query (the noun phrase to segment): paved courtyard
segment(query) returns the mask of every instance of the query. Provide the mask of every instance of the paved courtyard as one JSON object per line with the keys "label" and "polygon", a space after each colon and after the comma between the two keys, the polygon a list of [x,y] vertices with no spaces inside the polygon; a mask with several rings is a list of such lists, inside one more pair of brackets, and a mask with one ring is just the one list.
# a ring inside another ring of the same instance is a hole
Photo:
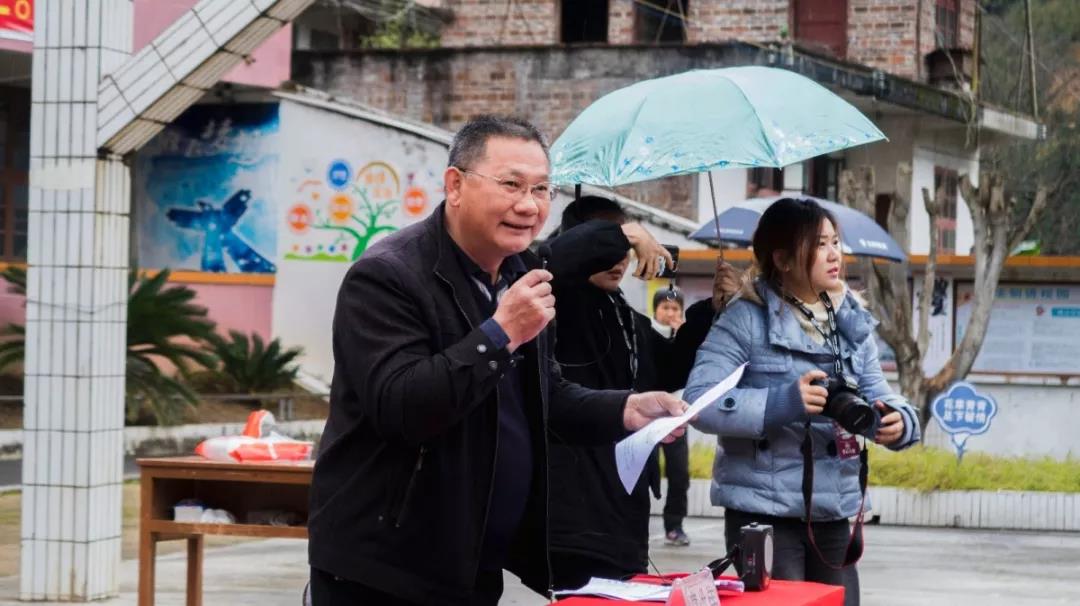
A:
{"label": "paved courtyard", "polygon": [[[860,565],[864,604],[871,606],[980,606],[1080,604],[1080,533],[993,532],[877,526],[868,528],[866,554]],[[204,603],[211,606],[298,606],[305,579],[306,542],[278,539],[207,550]],[[653,561],[664,572],[694,569],[721,554],[723,519],[691,518],[685,526],[694,543],[688,548],[663,546],[660,518],[653,518]],[[185,562],[181,554],[159,557],[157,605],[182,605]],[[136,604],[137,561],[123,562],[120,597],[101,604],[124,606]],[[508,575],[507,591],[502,603],[507,606],[541,606],[547,601],[524,588]],[[0,604],[17,604],[18,582],[16,578],[0,579]]]}

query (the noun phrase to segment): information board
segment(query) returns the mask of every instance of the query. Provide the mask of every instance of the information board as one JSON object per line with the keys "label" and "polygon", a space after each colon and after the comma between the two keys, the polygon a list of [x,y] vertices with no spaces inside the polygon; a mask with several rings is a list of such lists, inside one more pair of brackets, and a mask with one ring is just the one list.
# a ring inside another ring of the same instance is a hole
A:
{"label": "information board", "polygon": [[[974,372],[995,373],[1045,373],[1075,375],[1080,374],[1080,286],[1054,284],[1002,283],[997,289],[986,336],[973,368]],[[972,283],[960,283],[956,290],[956,343],[960,344],[970,318],[974,301],[973,287]]]}

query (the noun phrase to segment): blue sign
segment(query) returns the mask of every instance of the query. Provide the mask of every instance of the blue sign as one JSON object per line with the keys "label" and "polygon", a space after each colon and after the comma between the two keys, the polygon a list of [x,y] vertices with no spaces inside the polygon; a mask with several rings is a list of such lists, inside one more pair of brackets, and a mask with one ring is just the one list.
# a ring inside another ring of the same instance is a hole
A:
{"label": "blue sign", "polygon": [[1052,317],[1059,318],[1080,318],[1080,308],[1073,307],[1069,308],[1065,307],[1056,307],[1051,310]]}
{"label": "blue sign", "polygon": [[335,190],[343,190],[351,180],[352,176],[352,169],[347,161],[339,159],[331,162],[328,169],[327,176],[327,181]]}
{"label": "blue sign", "polygon": [[947,391],[937,396],[932,403],[931,412],[943,430],[950,435],[950,440],[956,449],[958,458],[962,460],[967,439],[974,435],[986,433],[990,429],[990,424],[998,409],[996,402],[992,397],[977,393],[973,385],[962,381],[953,384]]}

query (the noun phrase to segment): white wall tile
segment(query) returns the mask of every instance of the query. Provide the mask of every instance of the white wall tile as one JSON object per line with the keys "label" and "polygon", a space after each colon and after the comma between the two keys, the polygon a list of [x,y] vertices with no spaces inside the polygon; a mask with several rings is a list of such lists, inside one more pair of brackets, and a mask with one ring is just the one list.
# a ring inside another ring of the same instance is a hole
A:
{"label": "white wall tile", "polygon": [[69,5],[60,14],[60,37],[58,41],[58,46],[66,47],[70,47],[74,39],[75,20],[73,7]]}
{"label": "white wall tile", "polygon": [[[68,156],[77,157],[85,156],[84,149],[84,141],[87,136],[92,136],[92,129],[86,128],[85,119],[85,103],[74,103],[70,105],[70,134],[68,138],[67,153]],[[74,166],[73,169],[79,168]]]}
{"label": "white wall tile", "polygon": [[47,555],[48,544],[45,542],[37,542],[34,557],[34,588],[35,592],[42,596],[46,595],[47,585]]}
{"label": "white wall tile", "polygon": [[[75,493],[76,489],[71,486],[65,486],[60,488],[61,499],[60,504],[60,529],[59,540],[69,542],[74,540],[76,523],[75,518]],[[69,570],[69,568],[65,567],[61,570]]]}
{"label": "white wall tile", "polygon": [[88,545],[83,543],[76,543],[72,545],[73,555],[71,573],[73,588],[74,595],[80,595],[82,590],[88,584]]}
{"label": "white wall tile", "polygon": [[[46,546],[46,557],[45,564],[48,570],[60,570],[60,543],[53,541],[49,541]],[[45,584],[45,590],[48,595],[61,595],[60,590],[60,577],[65,575],[51,574],[47,576]]]}
{"label": "white wall tile", "polygon": [[70,66],[74,66],[73,54],[71,48],[66,47],[59,49],[59,64],[69,68],[65,70],[53,70],[56,71],[62,71],[57,78],[57,87],[55,95],[55,100],[59,102],[68,103],[72,100],[73,96],[72,88],[73,82]]}
{"label": "white wall tile", "polygon": [[[46,35],[44,44],[48,47],[54,47],[59,44],[60,32],[60,17],[63,10],[60,6],[53,6],[54,10],[49,10],[43,15],[39,12],[35,17],[36,22],[46,24],[45,31]],[[38,9],[42,8],[42,5],[49,9],[50,2],[36,2]]]}
{"label": "white wall tile", "polygon": [[196,23],[192,29],[183,40],[182,44],[178,45],[165,55],[165,62],[172,74],[179,78],[183,78],[200,64],[212,53],[207,51],[212,49],[212,42],[208,32]]}
{"label": "white wall tile", "polygon": [[99,92],[101,85],[101,78],[103,74],[100,60],[101,54],[101,48],[91,44],[86,50],[86,70],[87,76],[84,82],[84,92],[86,100],[95,100],[99,99]]}
{"label": "white wall tile", "polygon": [[[57,144],[58,108],[55,103],[47,103],[43,105],[44,111],[43,133],[42,146],[40,152],[42,157],[49,158],[54,158],[56,154]],[[55,51],[49,51],[51,55]]]}
{"label": "white wall tile", "polygon": [[[36,330],[37,336],[33,351],[34,359],[34,372],[41,375],[47,374],[51,372],[51,360],[50,349],[52,346],[52,329],[51,322],[47,320],[41,320],[32,325]],[[47,398],[52,394],[49,390],[41,394],[43,402],[47,402]],[[34,336],[28,328],[27,341],[33,340]],[[47,383],[44,387],[48,388],[51,386]]]}
{"label": "white wall tile", "polygon": [[138,53],[124,62],[122,67],[116,70],[114,74],[115,83],[123,93],[122,98],[130,102],[148,85],[147,78],[155,75],[155,67],[159,64],[157,52],[151,47],[147,46]]}
{"label": "white wall tile", "polygon": [[[58,478],[57,485],[62,487],[73,486],[75,482],[76,440],[74,432],[65,428],[64,431],[54,432],[51,439],[55,442],[58,456],[53,463],[58,472]],[[64,427],[68,424],[67,412],[65,409],[64,413]]]}
{"label": "white wall tile", "polygon": [[209,19],[204,19],[206,26],[210,32],[212,37],[219,45],[227,42],[240,32],[247,25],[258,17],[260,13],[254,6],[243,2],[229,2],[216,15]]}
{"label": "white wall tile", "polygon": [[[78,430],[77,424],[75,401],[75,378],[72,376],[62,376],[63,388],[63,392],[59,399],[54,401],[53,407],[62,411],[63,417],[60,425],[63,430],[70,432]],[[74,330],[75,326],[66,322],[63,328],[65,333],[69,330]]]}
{"label": "white wall tile", "polygon": [[[55,321],[51,324],[51,340],[45,343],[49,343],[49,350],[43,351],[44,357],[49,359],[49,368],[47,372],[54,375],[52,378],[62,381],[62,378],[56,376],[62,371],[64,351],[64,339],[65,337],[63,325]],[[63,388],[62,382],[57,387],[53,397],[61,397]],[[57,409],[56,405],[50,404],[50,407]]]}
{"label": "white wall tile", "polygon": [[171,75],[167,73],[147,75],[145,85],[139,88],[130,92],[136,96],[131,97],[132,105],[140,112],[144,111],[157,101],[171,89],[175,83]]}

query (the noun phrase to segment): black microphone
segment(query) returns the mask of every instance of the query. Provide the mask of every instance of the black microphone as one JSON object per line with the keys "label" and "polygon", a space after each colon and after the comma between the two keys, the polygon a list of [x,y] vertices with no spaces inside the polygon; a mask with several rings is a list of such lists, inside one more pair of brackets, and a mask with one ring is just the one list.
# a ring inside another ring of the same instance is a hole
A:
{"label": "black microphone", "polygon": [[546,270],[548,265],[549,260],[551,255],[551,249],[549,245],[545,243],[540,245],[538,249],[538,254],[541,261],[541,268]]}

